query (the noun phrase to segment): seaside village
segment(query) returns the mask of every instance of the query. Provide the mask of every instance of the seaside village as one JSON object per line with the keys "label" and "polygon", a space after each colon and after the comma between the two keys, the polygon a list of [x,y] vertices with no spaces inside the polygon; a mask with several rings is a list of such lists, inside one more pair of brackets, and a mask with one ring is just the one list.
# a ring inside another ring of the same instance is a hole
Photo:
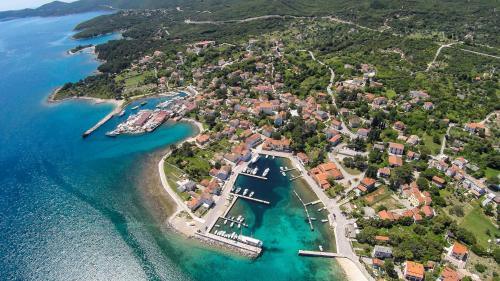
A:
{"label": "seaside village", "polygon": [[[133,64],[134,71],[147,71],[157,66],[168,69],[167,76],[159,77],[155,87],[158,92],[180,88],[187,79],[192,80],[193,93],[176,100],[176,115],[197,122],[204,128],[195,138],[176,147],[165,160],[165,174],[172,193],[181,206],[177,216],[172,221],[189,232],[239,248],[259,253],[264,246],[258,238],[227,232],[211,231],[219,218],[240,226],[245,223],[242,217],[225,217],[234,200],[259,200],[249,191],[233,186],[238,175],[259,177],[265,180],[267,173],[279,173],[284,171],[258,171],[247,167],[263,157],[287,157],[296,165],[300,176],[309,184],[330,214],[328,220],[336,235],[337,254],[350,259],[372,278],[388,277],[415,281],[426,280],[482,280],[481,275],[492,259],[487,257],[499,242],[498,237],[486,233],[475,234],[474,221],[463,224],[465,211],[478,212],[476,220],[489,221],[488,212],[496,213],[500,197],[490,190],[484,176],[478,173],[479,167],[462,153],[470,141],[476,142],[488,137],[492,127],[498,126],[500,114],[490,114],[487,119],[461,124],[435,118],[432,114],[437,99],[427,90],[418,89],[386,96],[383,84],[377,78],[377,69],[368,62],[356,65],[344,65],[354,74],[307,95],[294,94],[284,91],[284,74],[279,69],[303,70],[293,66],[283,55],[284,45],[278,38],[263,42],[252,40],[240,46],[226,46],[213,41],[204,41],[189,45],[186,51],[177,53],[173,65],[165,64],[163,53],[158,51]],[[412,111],[421,112],[445,133],[434,139],[423,131],[413,130],[410,125],[393,117]],[[187,58],[219,53],[214,61],[185,71]],[[152,112],[142,114],[130,122],[145,125]],[[168,113],[156,113],[156,122]],[[363,111],[356,108],[363,104]],[[494,262],[490,269],[495,270]]]}

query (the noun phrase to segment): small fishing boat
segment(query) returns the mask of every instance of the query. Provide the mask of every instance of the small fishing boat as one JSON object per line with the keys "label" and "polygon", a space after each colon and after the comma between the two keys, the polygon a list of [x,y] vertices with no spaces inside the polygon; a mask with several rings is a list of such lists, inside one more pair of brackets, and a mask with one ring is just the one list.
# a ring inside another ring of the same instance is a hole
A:
{"label": "small fishing boat", "polygon": [[140,106],[135,106],[130,109],[134,110],[137,110]]}
{"label": "small fishing boat", "polygon": [[249,195],[249,197],[253,197],[254,193],[253,190]]}

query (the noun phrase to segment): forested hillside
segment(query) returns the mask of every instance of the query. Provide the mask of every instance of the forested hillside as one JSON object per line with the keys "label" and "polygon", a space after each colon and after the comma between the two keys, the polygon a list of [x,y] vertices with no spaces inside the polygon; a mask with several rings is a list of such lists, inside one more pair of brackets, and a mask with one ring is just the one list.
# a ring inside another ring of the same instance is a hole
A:
{"label": "forested hillside", "polygon": [[[55,2],[43,6],[37,9],[29,9],[18,11],[0,12],[0,20],[30,16],[51,16],[98,10],[123,9],[164,9],[178,12],[170,17],[174,19],[217,20],[238,19],[271,14],[305,16],[333,16],[375,28],[383,28],[406,34],[416,33],[433,34],[437,32],[444,32],[448,37],[458,40],[473,39],[482,43],[491,45],[498,46],[498,29],[500,25],[498,13],[500,2],[493,0],[445,0],[437,1],[425,0],[411,1],[389,0],[365,0],[355,1],[333,0],[255,0],[251,1],[233,0],[150,0],[143,1],[125,0],[81,0],[71,3]],[[110,28],[105,26],[100,28]]]}

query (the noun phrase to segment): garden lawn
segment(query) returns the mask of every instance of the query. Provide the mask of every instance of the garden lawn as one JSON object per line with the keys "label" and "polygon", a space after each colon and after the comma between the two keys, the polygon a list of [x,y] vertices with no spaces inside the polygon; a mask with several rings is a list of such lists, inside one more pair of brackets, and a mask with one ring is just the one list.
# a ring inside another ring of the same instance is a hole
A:
{"label": "garden lawn", "polygon": [[[462,227],[472,232],[476,236],[478,244],[487,249],[488,243],[488,239],[494,239],[495,235],[500,235],[500,231],[483,212],[479,204],[474,204],[474,208],[468,213],[466,215],[460,225]],[[493,237],[488,236],[486,232],[488,229]]]}

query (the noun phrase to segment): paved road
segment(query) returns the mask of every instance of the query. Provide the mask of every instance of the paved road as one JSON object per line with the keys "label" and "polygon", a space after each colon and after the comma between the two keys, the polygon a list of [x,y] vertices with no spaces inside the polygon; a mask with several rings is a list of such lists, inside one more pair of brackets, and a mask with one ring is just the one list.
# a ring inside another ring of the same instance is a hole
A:
{"label": "paved road", "polygon": [[222,216],[227,209],[228,201],[227,199],[232,188],[240,172],[242,172],[248,165],[247,161],[241,164],[234,167],[231,175],[229,179],[224,183],[223,190],[217,201],[214,206],[205,216],[205,222],[201,230],[203,231],[207,231],[214,225],[218,218]]}

